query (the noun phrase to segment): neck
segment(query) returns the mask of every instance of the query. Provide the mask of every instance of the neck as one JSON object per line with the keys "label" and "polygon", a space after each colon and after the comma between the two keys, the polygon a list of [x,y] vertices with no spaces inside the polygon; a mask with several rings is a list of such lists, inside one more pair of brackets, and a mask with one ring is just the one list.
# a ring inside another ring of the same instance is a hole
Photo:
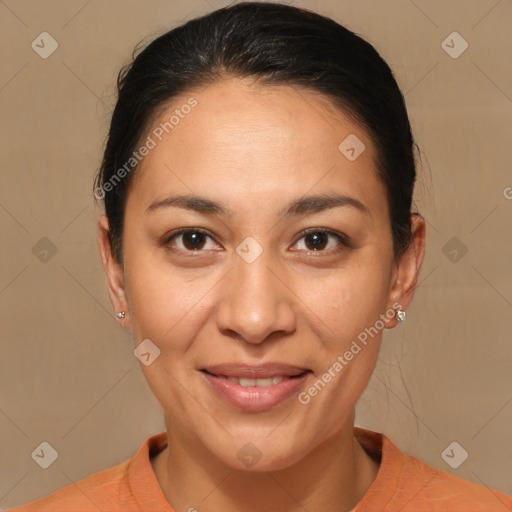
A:
{"label": "neck", "polygon": [[175,510],[243,510],[247,512],[259,512],[263,510],[279,510],[285,512],[299,510],[350,511],[362,498],[377,476],[379,465],[367,454],[353,435],[353,424],[354,416],[352,412],[341,430],[310,451],[306,456],[288,468],[274,471],[242,471],[225,465],[215,457],[204,446],[198,447],[188,436],[174,429],[172,421],[167,421],[168,446],[151,460],[155,475],[165,497]]}

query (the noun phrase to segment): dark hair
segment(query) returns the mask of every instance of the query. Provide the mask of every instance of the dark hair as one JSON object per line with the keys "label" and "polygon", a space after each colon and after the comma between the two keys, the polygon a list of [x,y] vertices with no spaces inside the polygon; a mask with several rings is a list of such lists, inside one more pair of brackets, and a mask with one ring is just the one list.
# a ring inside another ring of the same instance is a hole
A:
{"label": "dark hair", "polygon": [[[118,261],[122,261],[122,232],[127,191],[134,172],[126,173],[126,165],[148,130],[154,117],[172,98],[193,88],[205,86],[227,76],[252,77],[263,84],[294,85],[321,93],[357,120],[371,136],[378,153],[377,170],[386,187],[392,229],[394,256],[398,256],[409,246],[411,239],[410,215],[416,172],[413,150],[414,144],[403,96],[389,67],[372,45],[331,19],[307,10],[276,3],[244,2],[214,11],[207,15],[191,20],[157,38],[138,54],[131,63],[120,71],[118,78],[118,99],[113,113],[101,167],[95,182],[95,197],[103,198],[109,223],[113,253]],[[124,164],[125,172],[119,173]]]}

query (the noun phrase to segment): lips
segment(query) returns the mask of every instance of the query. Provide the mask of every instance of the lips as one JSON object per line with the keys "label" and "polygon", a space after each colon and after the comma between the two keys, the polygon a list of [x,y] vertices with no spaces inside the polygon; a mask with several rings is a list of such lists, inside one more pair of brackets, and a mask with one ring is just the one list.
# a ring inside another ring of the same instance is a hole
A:
{"label": "lips", "polygon": [[295,377],[280,376],[276,376],[267,378],[253,379],[248,378],[228,377],[224,377],[220,376],[220,378],[225,378],[230,381],[243,387],[267,387],[278,384],[286,379],[291,379]]}
{"label": "lips", "polygon": [[299,376],[311,370],[297,366],[278,363],[268,363],[264,365],[254,366],[238,364],[227,364],[213,365],[206,367],[201,370],[215,376],[220,377],[239,379],[271,379],[276,377],[291,378]]}
{"label": "lips", "polygon": [[267,411],[283,403],[294,403],[289,401],[293,396],[306,386],[312,371],[301,367],[277,363],[270,363],[265,365],[254,366],[235,364],[213,365],[202,369],[201,371],[210,390],[231,406],[244,411],[253,413]]}

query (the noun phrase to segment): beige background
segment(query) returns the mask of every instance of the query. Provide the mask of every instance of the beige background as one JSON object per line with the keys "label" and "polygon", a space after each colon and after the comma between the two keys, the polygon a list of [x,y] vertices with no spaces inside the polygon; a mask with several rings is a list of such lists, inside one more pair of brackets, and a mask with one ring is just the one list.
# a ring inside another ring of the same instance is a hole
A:
{"label": "beige background", "polygon": [[[130,338],[113,318],[96,245],[95,209],[91,192],[113,103],[116,73],[140,39],[149,40],[179,23],[227,3],[213,0],[91,1],[52,1],[6,0],[0,3],[1,52],[0,87],[1,228],[0,307],[2,338],[0,413],[0,506],[6,508],[35,499],[130,457],[146,437],[164,429],[159,407],[143,381]],[[372,42],[394,70],[406,97],[415,136],[423,154],[416,203],[428,222],[428,247],[417,295],[404,325],[385,334],[380,362],[358,409],[357,424],[387,433],[401,448],[435,467],[512,495],[512,379],[510,370],[512,319],[512,198],[511,149],[512,74],[510,68],[512,3],[508,0],[295,1],[295,5],[311,8],[336,19]],[[32,461],[31,452],[45,440],[60,454],[55,463],[45,470]],[[42,31],[48,31],[60,46],[48,59],[42,59],[30,46]],[[470,454],[458,469],[449,468],[440,454],[454,440]],[[455,30],[470,44],[457,60],[449,56],[440,43]],[[56,253],[48,252],[48,241],[38,242],[45,236],[56,246]],[[460,247],[445,244],[455,236]]]}

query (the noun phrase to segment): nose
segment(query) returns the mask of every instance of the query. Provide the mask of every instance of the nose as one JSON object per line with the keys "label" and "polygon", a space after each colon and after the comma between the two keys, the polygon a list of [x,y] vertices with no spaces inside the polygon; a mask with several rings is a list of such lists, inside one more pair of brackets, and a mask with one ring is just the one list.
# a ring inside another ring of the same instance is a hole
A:
{"label": "nose", "polygon": [[235,254],[234,266],[227,276],[225,287],[217,311],[217,326],[222,333],[232,337],[236,334],[250,344],[260,344],[274,333],[289,334],[296,330],[296,315],[293,308],[293,299],[294,295],[284,280],[284,274],[273,269],[271,264],[264,251],[253,263],[248,263]]}

